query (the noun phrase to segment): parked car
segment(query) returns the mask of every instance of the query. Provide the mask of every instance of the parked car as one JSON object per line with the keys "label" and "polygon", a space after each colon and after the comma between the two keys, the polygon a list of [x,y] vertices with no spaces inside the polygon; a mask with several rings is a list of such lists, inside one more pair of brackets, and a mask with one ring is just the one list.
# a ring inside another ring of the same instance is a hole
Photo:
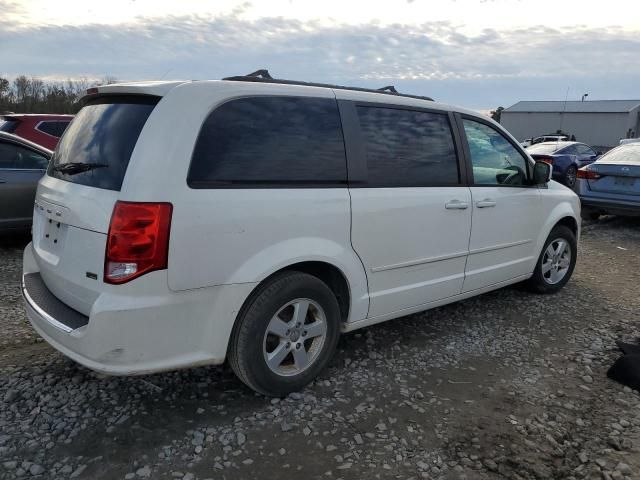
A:
{"label": "parked car", "polygon": [[62,139],[37,194],[32,243],[24,251],[23,290],[28,317],[41,336],[66,355],[92,369],[111,374],[141,374],[228,361],[240,379],[259,393],[280,396],[302,388],[322,371],[332,356],[341,333],[442,305],[525,280],[537,292],[554,293],[567,283],[575,265],[579,232],[579,201],[575,193],[550,180],[550,165],[535,162],[501,126],[477,112],[395,93],[280,80],[255,74],[216,81],[133,83],[95,87]]}
{"label": "parked car", "polygon": [[640,216],[640,143],[627,143],[612,149],[595,162],[578,170],[577,182],[575,188],[581,200],[583,217],[587,218],[596,219],[603,214],[611,214],[629,216]]}
{"label": "parked car", "polygon": [[12,133],[51,150],[54,150],[60,138],[73,118],[73,115],[26,114],[5,114],[0,117],[0,130],[8,133]]}
{"label": "parked car", "polygon": [[527,148],[527,152],[537,161],[542,161],[553,165],[553,179],[571,188],[575,185],[577,173],[578,169],[595,161],[601,153],[596,151],[584,143],[563,141],[561,142],[546,142],[537,144]]}
{"label": "parked car", "polygon": [[0,132],[0,232],[20,230],[27,230],[31,225],[37,184],[44,173],[52,153],[47,149],[12,134]]}
{"label": "parked car", "polygon": [[541,136],[524,140],[521,145],[526,148],[533,145],[545,142],[555,142],[570,141],[569,137],[565,135],[547,135],[545,136]]}

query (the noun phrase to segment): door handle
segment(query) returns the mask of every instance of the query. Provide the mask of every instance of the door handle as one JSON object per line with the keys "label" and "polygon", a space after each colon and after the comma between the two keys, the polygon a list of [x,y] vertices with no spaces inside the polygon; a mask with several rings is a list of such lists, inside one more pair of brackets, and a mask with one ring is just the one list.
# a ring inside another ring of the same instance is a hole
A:
{"label": "door handle", "polygon": [[476,202],[476,206],[479,208],[485,208],[494,207],[496,206],[496,202],[488,198],[481,201]]}
{"label": "door handle", "polygon": [[460,200],[453,200],[445,204],[445,208],[447,209],[458,210],[463,210],[468,208],[468,203],[459,201]]}

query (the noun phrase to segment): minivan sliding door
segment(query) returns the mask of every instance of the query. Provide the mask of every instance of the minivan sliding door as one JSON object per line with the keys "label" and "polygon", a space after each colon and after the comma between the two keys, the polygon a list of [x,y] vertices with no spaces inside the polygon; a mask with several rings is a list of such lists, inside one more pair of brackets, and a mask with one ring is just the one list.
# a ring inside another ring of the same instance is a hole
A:
{"label": "minivan sliding door", "polygon": [[471,195],[462,178],[456,139],[448,112],[382,104],[341,102],[341,114],[351,108],[351,113],[358,121],[353,133],[345,126],[349,166],[352,213],[352,245],[362,260],[367,273],[370,295],[369,318],[388,315],[459,294],[462,288],[471,224]]}

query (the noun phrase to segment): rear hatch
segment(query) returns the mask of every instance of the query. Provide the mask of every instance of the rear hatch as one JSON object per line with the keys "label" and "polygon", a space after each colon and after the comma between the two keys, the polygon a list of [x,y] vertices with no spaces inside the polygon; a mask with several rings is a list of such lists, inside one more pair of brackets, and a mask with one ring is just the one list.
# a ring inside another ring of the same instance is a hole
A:
{"label": "rear hatch", "polygon": [[142,129],[160,97],[145,95],[109,95],[92,99],[83,107],[67,129],[57,147],[45,176],[39,184],[34,213],[33,230],[33,246],[42,279],[55,296],[75,310],[88,315],[103,286],[103,274],[106,240],[113,207],[119,196],[124,177]]}
{"label": "rear hatch", "polygon": [[625,195],[640,195],[640,145],[627,144],[613,150],[599,160],[593,163],[588,167],[589,171],[597,174],[596,178],[588,178],[588,183],[589,189],[595,192],[609,193]]}

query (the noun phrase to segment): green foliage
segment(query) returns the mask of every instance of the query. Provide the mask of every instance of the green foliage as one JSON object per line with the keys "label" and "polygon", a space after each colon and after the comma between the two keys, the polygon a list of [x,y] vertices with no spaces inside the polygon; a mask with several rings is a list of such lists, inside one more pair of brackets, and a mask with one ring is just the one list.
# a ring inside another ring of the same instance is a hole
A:
{"label": "green foliage", "polygon": [[101,82],[91,82],[86,79],[73,80],[69,79],[65,82],[51,81],[45,81],[36,77],[28,77],[24,75],[19,75],[12,82],[0,75],[0,114],[9,112],[20,113],[75,114],[81,107],[78,101],[90,86],[115,83],[115,77],[105,77]]}

